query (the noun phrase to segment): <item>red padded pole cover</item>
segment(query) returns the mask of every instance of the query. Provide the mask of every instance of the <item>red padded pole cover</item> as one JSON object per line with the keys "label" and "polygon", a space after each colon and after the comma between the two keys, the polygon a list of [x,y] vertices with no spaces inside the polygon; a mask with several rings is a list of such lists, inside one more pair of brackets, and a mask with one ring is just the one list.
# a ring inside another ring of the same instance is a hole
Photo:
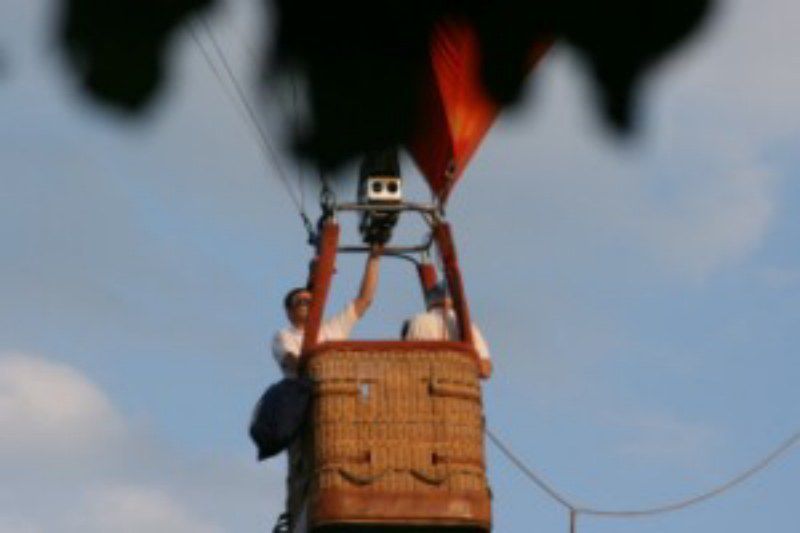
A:
{"label": "red padded pole cover", "polygon": [[473,344],[472,332],[470,315],[464,289],[451,230],[449,224],[442,222],[433,227],[433,234],[440,251],[444,266],[445,275],[453,301],[461,335],[461,340],[469,344]]}
{"label": "red padded pole cover", "polygon": [[317,343],[329,291],[335,267],[340,227],[334,220],[328,220],[323,223],[317,251],[317,255],[312,264],[313,272],[311,273],[310,286],[312,297],[307,320],[304,331],[301,359],[301,366],[306,354],[310,352]]}
{"label": "red padded pole cover", "polygon": [[417,269],[424,298],[429,290],[430,290],[437,284],[437,272],[434,264],[426,262],[417,265]]}

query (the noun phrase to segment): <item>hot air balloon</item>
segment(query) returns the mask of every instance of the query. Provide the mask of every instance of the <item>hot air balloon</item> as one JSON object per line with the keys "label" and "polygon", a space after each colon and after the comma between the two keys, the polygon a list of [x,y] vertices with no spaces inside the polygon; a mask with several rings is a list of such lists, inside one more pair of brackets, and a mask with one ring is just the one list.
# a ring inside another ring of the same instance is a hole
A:
{"label": "hot air balloon", "polygon": [[[480,58],[474,30],[462,22],[446,22],[437,27],[430,49],[430,75],[422,91],[418,133],[407,147],[426,178],[436,201],[426,205],[402,200],[402,180],[393,165],[379,165],[362,172],[359,199],[356,203],[337,203],[328,198],[319,223],[309,280],[312,300],[305,329],[300,363],[301,373],[313,383],[313,397],[307,423],[290,449],[289,499],[289,529],[296,532],[371,531],[444,531],[487,532],[491,530],[491,505],[484,450],[484,423],[480,380],[489,374],[480,361],[473,342],[470,315],[451,228],[445,219],[443,205],[499,111],[484,93],[479,79]],[[431,231],[420,245],[386,247],[383,253],[415,262],[424,293],[442,276],[450,290],[459,331],[458,338],[445,340],[354,340],[317,342],[338,253],[368,251],[368,246],[342,246],[339,241],[340,228],[337,216],[351,211],[361,214],[361,232],[365,242],[386,242],[399,215],[421,215]],[[540,42],[532,52],[532,68],[550,44]],[[430,261],[434,249],[438,251],[440,270]]]}

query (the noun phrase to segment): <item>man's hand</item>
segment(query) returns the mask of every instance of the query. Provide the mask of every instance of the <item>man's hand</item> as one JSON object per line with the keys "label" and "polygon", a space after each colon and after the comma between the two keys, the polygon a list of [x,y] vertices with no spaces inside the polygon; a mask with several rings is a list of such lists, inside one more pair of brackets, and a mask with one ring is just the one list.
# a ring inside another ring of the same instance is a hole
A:
{"label": "man's hand", "polygon": [[374,243],[370,245],[369,258],[370,259],[374,258],[378,258],[382,255],[385,248],[385,245],[381,243]]}

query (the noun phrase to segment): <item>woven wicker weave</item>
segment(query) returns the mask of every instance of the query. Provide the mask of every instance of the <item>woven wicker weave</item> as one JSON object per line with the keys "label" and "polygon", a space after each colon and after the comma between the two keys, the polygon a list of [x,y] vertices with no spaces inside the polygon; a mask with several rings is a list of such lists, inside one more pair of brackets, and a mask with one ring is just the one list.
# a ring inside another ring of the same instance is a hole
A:
{"label": "woven wicker weave", "polygon": [[305,501],[312,526],[351,523],[404,524],[412,523],[478,527],[490,530],[489,492],[485,472],[481,391],[474,355],[469,349],[455,343],[440,343],[436,351],[421,343],[401,342],[364,344],[352,342],[324,344],[308,358],[306,372],[316,383],[312,414],[301,441],[292,451],[291,503],[295,517]]}

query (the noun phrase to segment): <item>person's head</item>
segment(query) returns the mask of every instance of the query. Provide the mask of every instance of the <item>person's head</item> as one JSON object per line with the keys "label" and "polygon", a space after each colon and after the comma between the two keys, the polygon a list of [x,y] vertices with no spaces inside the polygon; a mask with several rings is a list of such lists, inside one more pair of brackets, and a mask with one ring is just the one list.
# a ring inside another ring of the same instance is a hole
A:
{"label": "person's head", "polygon": [[304,287],[297,287],[289,291],[284,298],[284,306],[288,320],[296,327],[300,327],[304,325],[307,319],[312,296],[310,291]]}
{"label": "person's head", "polygon": [[452,303],[446,283],[444,281],[440,281],[426,292],[425,297],[425,302],[428,309],[430,309],[447,306],[452,307]]}

